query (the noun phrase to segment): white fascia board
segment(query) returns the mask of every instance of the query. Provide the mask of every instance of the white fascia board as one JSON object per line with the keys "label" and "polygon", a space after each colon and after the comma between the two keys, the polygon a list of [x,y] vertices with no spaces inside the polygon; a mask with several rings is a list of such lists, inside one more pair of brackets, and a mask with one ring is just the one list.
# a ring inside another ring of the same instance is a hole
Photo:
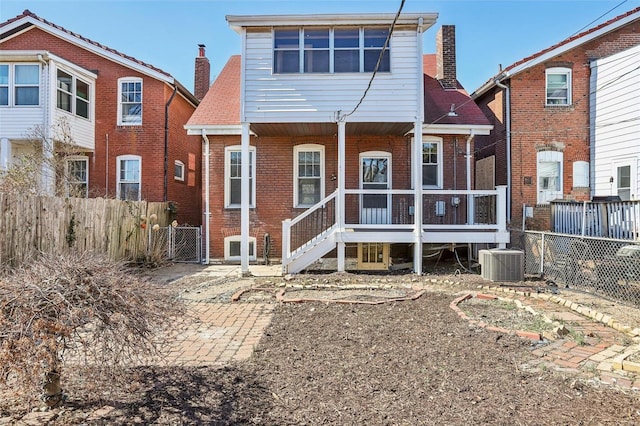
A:
{"label": "white fascia board", "polygon": [[548,52],[522,64],[508,71],[508,75],[512,76],[522,71],[546,61],[556,56],[560,55],[581,45],[589,42],[617,29],[633,21],[637,20],[640,16],[640,12],[619,20],[609,26],[606,26],[584,36],[576,39]]}
{"label": "white fascia board", "polygon": [[[492,125],[462,125],[440,124],[422,124],[422,134],[445,134],[468,135],[489,135],[494,126]],[[413,130],[408,133],[413,133]]]}
{"label": "white fascia board", "polygon": [[[8,25],[2,28],[2,32],[7,32],[26,23],[30,23],[34,26],[57,37],[67,41],[93,53],[132,69],[155,79],[166,82],[170,84],[174,84],[174,78],[165,74],[158,72],[139,63],[112,52],[108,50],[97,46],[67,32],[45,24],[30,16],[27,16]],[[13,35],[22,34],[30,29],[30,27],[22,31]]]}
{"label": "white fascia board", "polygon": [[591,41],[636,20],[640,17],[640,11],[621,19],[610,25],[606,26],[586,35],[571,41],[519,65],[513,68],[503,72],[493,77],[490,82],[481,87],[471,95],[474,99],[486,92],[495,85],[496,80],[502,81],[508,79],[517,74],[527,69],[537,65],[562,54],[581,45]]}
{"label": "white fascia board", "polygon": [[7,50],[3,51],[0,51],[0,60],[4,61],[19,62],[23,61],[26,62],[39,62],[41,59],[45,61],[52,61],[61,64],[65,67],[72,70],[76,73],[93,80],[97,79],[98,75],[94,72],[90,71],[56,55],[44,50]]}
{"label": "white fascia board", "polygon": [[[368,14],[315,14],[293,15],[227,15],[226,19],[232,29],[241,34],[242,28],[251,27],[310,26],[358,25],[388,25],[392,23],[396,14],[386,13],[376,13]],[[438,17],[438,13],[402,13],[395,25],[410,25],[419,27],[421,32],[425,31],[436,23]]]}
{"label": "white fascia board", "polygon": [[75,72],[93,80],[97,80],[98,76],[97,74],[64,59],[56,55],[52,54],[48,52],[47,54],[42,56],[46,59],[48,58],[52,60],[56,63],[60,63],[66,67],[71,69]]}
{"label": "white fascia board", "polygon": [[[242,126],[240,124],[236,125],[185,125],[184,127],[187,131],[187,135],[202,135],[204,130],[205,135],[241,135]],[[249,134],[255,135],[253,132]]]}

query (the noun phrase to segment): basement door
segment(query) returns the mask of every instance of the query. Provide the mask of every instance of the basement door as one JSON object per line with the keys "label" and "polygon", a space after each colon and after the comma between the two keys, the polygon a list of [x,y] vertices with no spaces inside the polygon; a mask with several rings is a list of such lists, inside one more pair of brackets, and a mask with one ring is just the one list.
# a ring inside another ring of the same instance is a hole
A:
{"label": "basement door", "polygon": [[[366,190],[386,190],[391,189],[391,154],[382,152],[367,152],[360,155],[361,170],[360,181],[360,188]],[[390,223],[391,205],[390,194],[362,194],[360,201],[360,224],[386,224]]]}

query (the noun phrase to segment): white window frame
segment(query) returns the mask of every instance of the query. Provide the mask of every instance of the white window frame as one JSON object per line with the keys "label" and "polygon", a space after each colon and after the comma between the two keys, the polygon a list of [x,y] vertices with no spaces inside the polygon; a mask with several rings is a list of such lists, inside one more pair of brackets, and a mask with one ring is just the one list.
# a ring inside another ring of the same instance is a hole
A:
{"label": "white window frame", "polygon": [[7,72],[6,77],[6,82],[0,80],[0,90],[6,90],[6,103],[0,103],[0,107],[7,107],[11,105],[11,65],[7,63],[1,63],[0,67],[6,67]]}
{"label": "white window frame", "polygon": [[573,164],[573,188],[585,188],[589,187],[589,166],[590,168],[589,162],[585,161],[575,161]]}
{"label": "white window frame", "polygon": [[[388,30],[388,27],[372,25],[373,26],[353,27],[350,28],[357,28],[359,32],[359,43],[358,47],[348,48],[335,48],[334,27],[306,27],[310,30],[328,29],[328,48],[309,48],[305,47],[305,27],[288,27],[276,28],[272,30],[272,74],[310,74],[335,73],[335,52],[347,50],[358,50],[359,54],[359,69],[354,71],[341,71],[337,73],[343,74],[348,72],[357,73],[368,73],[373,72],[373,69],[366,69],[365,64],[365,57],[366,53],[373,51],[379,52],[383,46],[366,46],[365,39],[365,31],[370,30]],[[329,54],[329,67],[328,71],[305,71],[305,54],[310,52],[319,51],[323,52],[328,50]],[[298,66],[297,70],[287,71],[282,71],[276,70],[277,52],[297,52],[298,56]],[[298,30],[298,46],[276,47],[276,33],[279,31],[294,31]],[[378,72],[385,73],[391,72],[391,42],[389,42],[385,48],[385,56],[388,63],[388,69],[385,69],[385,61],[382,62]],[[335,27],[341,30],[342,27]],[[379,55],[376,55],[376,62]]]}
{"label": "white window frame", "polygon": [[294,207],[311,207],[316,203],[308,204],[304,204],[300,202],[300,195],[298,191],[300,178],[299,173],[299,153],[304,152],[318,152],[320,155],[320,176],[316,177],[302,177],[307,179],[311,178],[315,178],[319,180],[320,190],[319,201],[325,198],[325,146],[318,144],[303,144],[294,146],[293,159],[294,168],[293,171],[293,202]]}
{"label": "white window frame", "polygon": [[[79,78],[72,73],[62,68],[56,68],[56,108],[63,112],[72,114],[83,119],[90,119],[90,108],[91,84]],[[58,72],[63,72],[71,78],[70,86],[68,90],[60,86]],[[58,92],[69,97],[69,110],[60,107],[58,96]],[[78,95],[78,83],[82,83],[87,85],[87,97],[86,99]],[[86,104],[87,117],[78,113],[78,104],[80,102]]]}
{"label": "white window frame", "polygon": [[[132,201],[140,201],[142,198],[142,157],[138,155],[123,155],[116,157],[116,198],[121,200],[121,192],[120,185],[123,183],[138,183],[139,188],[138,191],[138,199]],[[120,175],[121,171],[121,160],[137,160],[139,164],[139,174],[137,180],[131,180],[121,179]]]}
{"label": "white window frame", "polygon": [[[612,189],[615,191],[613,195],[620,195],[620,190],[629,190],[629,196],[628,200],[635,200],[637,194],[635,194],[637,186],[636,185],[636,176],[637,172],[634,166],[635,161],[627,160],[614,160],[612,166],[612,175],[614,178]],[[620,169],[628,166],[630,174],[629,181],[629,186],[621,187],[619,180],[619,173]],[[620,197],[623,202],[627,200],[621,197]]]}
{"label": "white window frame", "polygon": [[[572,71],[570,68],[560,67],[554,67],[546,69],[545,74],[545,104],[548,106],[567,106],[572,105]],[[560,100],[565,98],[557,97],[549,97],[549,83],[550,85],[549,77],[553,75],[564,75],[566,78],[566,86],[567,94],[565,103],[560,102],[556,103],[555,100]]]}
{"label": "white window frame", "polygon": [[[66,189],[65,187],[67,197],[71,196],[71,184],[85,184],[85,194],[82,198],[88,198],[89,176],[89,156],[72,156],[65,159],[66,177]],[[72,181],[71,179],[70,162],[85,162],[86,180],[84,181]],[[74,196],[78,196],[76,193]]]}
{"label": "white window frame", "polygon": [[[118,101],[117,108],[118,126],[141,126],[143,122],[143,96],[144,90],[143,79],[138,77],[123,77],[118,79]],[[123,102],[123,84],[128,84],[130,83],[135,84],[140,83],[140,97],[139,101]],[[135,115],[124,115],[124,107],[128,104],[140,104],[140,113]],[[139,117],[139,119],[132,119],[135,117]]]}
{"label": "white window frame", "polygon": [[[537,194],[537,204],[548,204],[550,201],[563,198],[563,153],[559,151],[539,151],[537,154],[536,168],[537,174],[536,178]],[[541,176],[541,163],[558,163],[558,190],[551,190],[543,188],[540,180],[546,176]]]}
{"label": "white window frame", "polygon": [[[224,180],[225,202],[225,208],[240,208],[242,204],[231,204],[231,153],[235,152],[240,153],[241,151],[241,145],[230,146],[225,147]],[[251,158],[250,171],[250,184],[251,188],[250,193],[250,208],[255,208],[256,188],[256,150],[254,146],[250,146],[249,149]]]}
{"label": "white window frame", "polygon": [[[426,144],[436,144],[437,148],[437,181],[436,185],[422,185],[423,189],[442,189],[443,187],[443,139],[439,137],[427,136],[423,136],[422,141],[423,147],[421,147],[421,152],[423,152],[424,146]],[[423,161],[424,157],[421,153],[421,162],[419,166],[421,168],[422,182],[424,179],[424,172],[422,171],[425,164]],[[433,164],[432,162],[427,164]]]}
{"label": "white window frame", "polygon": [[[241,261],[241,256],[231,256],[231,251],[230,247],[232,242],[241,244],[241,235],[235,235],[233,236],[229,236],[224,238],[224,257],[225,261]],[[248,240],[249,244],[249,260],[254,262],[257,258],[256,254],[257,244],[257,238],[249,236]]]}
{"label": "white window frame", "polygon": [[[175,160],[174,165],[174,179],[180,181],[184,181],[185,179],[185,165],[182,161],[178,160]],[[176,167],[180,167],[180,174],[176,174]]]}
{"label": "white window frame", "polygon": [[[42,71],[39,64],[29,63],[2,63],[1,65],[7,67],[7,83],[0,83],[0,87],[7,89],[7,104],[0,104],[0,107],[8,107],[29,108],[40,107],[42,94],[41,85],[41,79]],[[18,84],[16,81],[17,74],[15,70],[16,66],[26,66],[37,67],[38,71],[38,78],[36,83],[24,83]],[[16,99],[16,90],[19,88],[27,88],[29,87],[34,87],[38,89],[38,99],[36,104],[17,104]]]}

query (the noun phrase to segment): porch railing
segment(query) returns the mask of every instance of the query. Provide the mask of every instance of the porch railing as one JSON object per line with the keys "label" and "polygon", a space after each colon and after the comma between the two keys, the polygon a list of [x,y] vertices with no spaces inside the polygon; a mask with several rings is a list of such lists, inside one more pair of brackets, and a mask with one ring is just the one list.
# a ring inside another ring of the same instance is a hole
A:
{"label": "porch railing", "polygon": [[551,210],[552,232],[574,235],[632,240],[640,240],[640,200],[632,201],[596,202],[551,202]]}
{"label": "porch railing", "polygon": [[321,237],[336,225],[336,202],[337,190],[332,193],[314,206],[308,209],[293,219],[288,219],[283,221],[283,255],[287,259],[297,251]]}

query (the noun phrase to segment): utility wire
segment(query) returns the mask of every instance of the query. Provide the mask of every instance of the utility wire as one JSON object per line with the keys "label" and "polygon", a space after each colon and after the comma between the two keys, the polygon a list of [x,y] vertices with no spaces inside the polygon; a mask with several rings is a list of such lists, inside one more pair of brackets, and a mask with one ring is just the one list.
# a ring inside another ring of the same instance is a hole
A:
{"label": "utility wire", "polygon": [[386,38],[379,56],[371,77],[369,81],[368,85],[359,101],[352,111],[348,113],[338,117],[339,122],[340,121],[356,112],[356,111],[362,103],[371,87],[374,79],[376,75],[379,68],[388,45],[395,26],[398,19],[405,3],[405,0],[402,0],[398,10],[392,23],[390,27],[389,32]]}
{"label": "utility wire", "polygon": [[599,20],[628,1],[629,0],[623,0],[623,1],[609,10],[593,20],[589,23],[584,26],[571,35],[569,38],[574,36],[578,34],[582,31],[590,26]]}

